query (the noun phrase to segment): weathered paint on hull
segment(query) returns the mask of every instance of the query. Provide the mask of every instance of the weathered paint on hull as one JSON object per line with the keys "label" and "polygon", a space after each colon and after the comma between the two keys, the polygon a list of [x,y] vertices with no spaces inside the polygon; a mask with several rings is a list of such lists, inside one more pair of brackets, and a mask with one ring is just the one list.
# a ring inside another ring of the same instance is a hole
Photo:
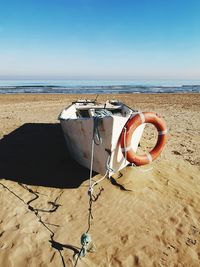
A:
{"label": "weathered paint on hull", "polygon": [[[107,116],[102,119],[99,128],[99,132],[103,142],[99,145],[94,144],[94,153],[93,170],[103,175],[106,173],[107,167],[107,161],[110,156],[110,161],[109,166],[113,171],[110,170],[109,176],[125,167],[130,162],[127,162],[122,153],[120,144],[119,139],[123,128],[130,116],[124,117],[116,116]],[[73,158],[79,163],[86,168],[90,168],[92,147],[93,131],[93,118],[77,118],[75,119],[62,119],[60,120],[67,146]],[[143,133],[144,125],[141,125],[135,132],[132,141],[132,147],[134,151],[136,151],[142,134]]]}

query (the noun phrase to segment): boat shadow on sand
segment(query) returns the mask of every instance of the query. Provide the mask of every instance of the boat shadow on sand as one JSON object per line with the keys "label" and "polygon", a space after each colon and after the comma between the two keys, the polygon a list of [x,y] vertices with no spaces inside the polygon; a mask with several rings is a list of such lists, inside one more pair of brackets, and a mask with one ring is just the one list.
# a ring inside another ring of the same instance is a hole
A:
{"label": "boat shadow on sand", "polygon": [[71,158],[66,146],[60,124],[40,123],[28,123],[19,127],[9,134],[3,137],[0,141],[0,178],[12,180],[21,183],[31,185],[43,186],[61,188],[78,188],[84,180],[88,179],[89,175],[89,170],[81,166]]}

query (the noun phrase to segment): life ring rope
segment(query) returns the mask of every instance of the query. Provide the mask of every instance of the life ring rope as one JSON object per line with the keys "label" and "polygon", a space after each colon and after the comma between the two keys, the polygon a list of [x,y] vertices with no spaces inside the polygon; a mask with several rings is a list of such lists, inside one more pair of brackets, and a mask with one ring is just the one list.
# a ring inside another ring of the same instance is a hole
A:
{"label": "life ring rope", "polygon": [[[131,163],[132,163],[138,166],[140,165],[144,165],[150,163],[158,157],[162,151],[166,143],[166,136],[168,132],[167,129],[166,125],[163,119],[158,115],[154,113],[150,112],[148,112],[140,113],[142,112],[138,113],[134,116],[130,118],[124,127],[122,131],[121,137],[120,139],[122,152],[127,160]],[[143,123],[148,123],[152,124],[156,127],[158,135],[157,142],[155,146],[151,151],[147,151],[142,155],[137,155],[133,150],[131,144],[132,136],[134,132],[140,125],[145,124]]]}
{"label": "life ring rope", "polygon": [[148,160],[150,164],[153,160],[153,159],[150,153],[149,152],[145,152],[146,155],[148,159]]}
{"label": "life ring rope", "polygon": [[168,130],[167,129],[163,131],[158,131],[158,135],[164,135],[168,133]]}
{"label": "life ring rope", "polygon": [[145,123],[145,117],[143,113],[141,112],[138,113],[140,117],[142,123]]}

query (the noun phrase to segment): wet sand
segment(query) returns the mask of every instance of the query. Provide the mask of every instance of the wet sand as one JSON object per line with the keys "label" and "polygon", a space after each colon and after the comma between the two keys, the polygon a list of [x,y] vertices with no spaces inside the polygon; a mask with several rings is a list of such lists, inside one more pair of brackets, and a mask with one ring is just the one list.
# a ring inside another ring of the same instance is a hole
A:
{"label": "wet sand", "polygon": [[[97,252],[88,252],[86,256],[78,261],[77,266],[121,266],[125,267],[134,266],[200,266],[200,116],[200,94],[153,94],[145,95],[133,94],[131,95],[100,95],[98,101],[114,98],[121,100],[130,106],[143,111],[153,111],[159,113],[166,121],[169,130],[168,143],[161,157],[150,165],[142,167],[127,167],[122,171],[122,175],[117,174],[110,180],[105,180],[94,189],[97,199],[93,204],[92,210],[93,218],[90,232]],[[60,111],[74,100],[85,97],[90,98],[96,96],[70,95],[0,95],[0,198],[1,202],[0,219],[0,266],[6,267],[41,266],[74,266],[77,253],[81,247],[80,240],[81,235],[87,230],[88,206],[88,197],[87,192],[89,171],[73,161],[67,151],[60,126],[57,118]],[[101,178],[97,174],[94,179]]]}

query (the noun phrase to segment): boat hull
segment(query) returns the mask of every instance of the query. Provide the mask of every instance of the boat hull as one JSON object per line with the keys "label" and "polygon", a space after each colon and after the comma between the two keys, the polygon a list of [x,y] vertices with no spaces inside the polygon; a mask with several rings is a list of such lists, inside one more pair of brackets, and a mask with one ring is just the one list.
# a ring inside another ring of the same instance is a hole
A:
{"label": "boat hull", "polygon": [[[129,120],[130,116],[134,116],[133,112],[131,115],[126,117],[112,116],[106,116],[101,119],[98,128],[102,143],[98,145],[94,144],[93,171],[94,171],[103,175],[108,171],[110,176],[123,168],[130,163],[125,159],[121,149],[120,142],[120,136],[125,124]],[[92,146],[93,136],[94,118],[90,117],[86,118],[78,118],[64,119],[61,113],[60,120],[61,124],[64,135],[68,149],[73,158],[80,164],[86,168],[90,168],[91,164]],[[144,129],[144,125],[141,125],[135,132],[132,141],[132,149],[136,152],[141,137]],[[109,172],[108,169],[108,164],[109,166]]]}

